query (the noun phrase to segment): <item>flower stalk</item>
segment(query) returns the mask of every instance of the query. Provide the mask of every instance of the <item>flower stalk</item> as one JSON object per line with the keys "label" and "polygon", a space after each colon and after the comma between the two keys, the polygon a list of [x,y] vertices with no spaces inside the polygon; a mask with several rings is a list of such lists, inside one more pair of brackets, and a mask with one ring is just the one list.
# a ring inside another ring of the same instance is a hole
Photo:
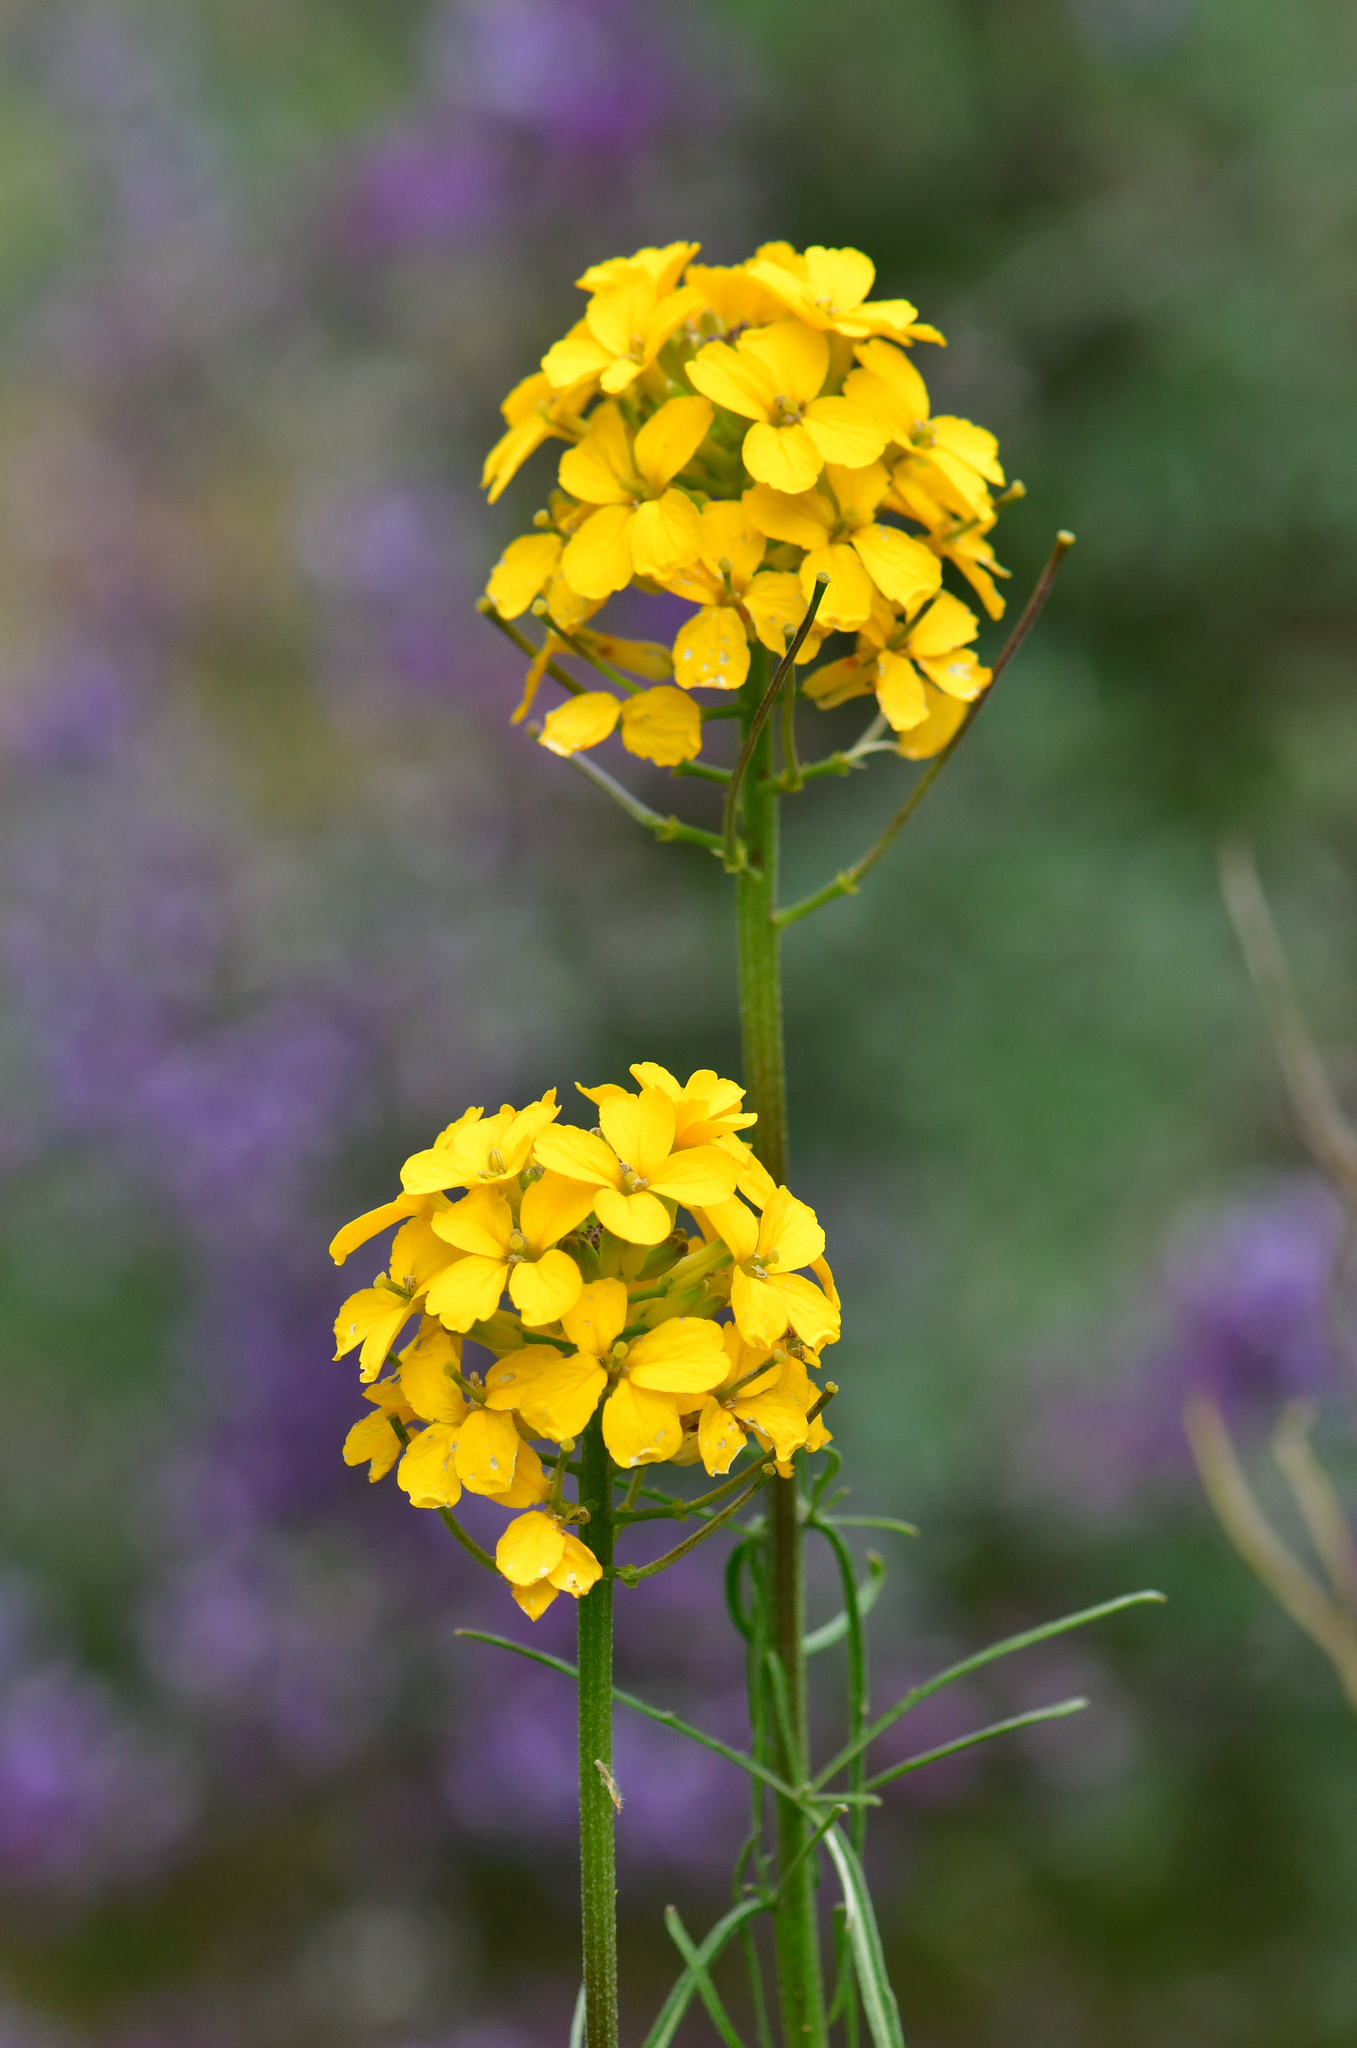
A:
{"label": "flower stalk", "polygon": [[578,1707],[583,1978],[586,2048],[618,2048],[615,1846],[615,1807],[610,1789],[612,1768],[613,1468],[602,1434],[600,1414],[595,1413],[583,1435],[580,1499],[590,1518],[582,1527],[582,1539],[603,1568],[603,1575],[578,1604]]}

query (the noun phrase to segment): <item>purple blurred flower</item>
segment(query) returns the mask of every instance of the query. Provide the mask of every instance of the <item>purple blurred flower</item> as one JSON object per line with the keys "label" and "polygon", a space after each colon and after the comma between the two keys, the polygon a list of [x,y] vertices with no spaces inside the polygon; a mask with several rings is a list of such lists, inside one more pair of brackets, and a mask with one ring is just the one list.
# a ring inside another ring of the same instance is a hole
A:
{"label": "purple blurred flower", "polygon": [[1232,1427],[1246,1432],[1272,1423],[1287,1400],[1321,1398],[1336,1390],[1338,1366],[1332,1332],[1342,1211],[1334,1195],[1318,1180],[1309,1179],[1235,1208],[1170,1258],[1161,1313],[1167,1332],[1143,1358],[1130,1383],[1105,1394],[1061,1397],[1044,1412],[1023,1451],[1028,1485],[1044,1494],[1060,1491],[1095,1513],[1114,1512],[1141,1483],[1156,1475],[1186,1475],[1191,1469],[1181,1423],[1182,1403],[1192,1393],[1206,1394],[1220,1405]]}

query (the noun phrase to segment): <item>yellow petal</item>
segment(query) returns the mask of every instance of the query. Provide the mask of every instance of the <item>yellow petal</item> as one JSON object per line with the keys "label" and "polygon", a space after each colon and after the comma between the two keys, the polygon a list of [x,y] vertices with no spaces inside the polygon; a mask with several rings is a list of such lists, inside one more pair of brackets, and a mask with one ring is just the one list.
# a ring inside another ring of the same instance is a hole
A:
{"label": "yellow petal", "polygon": [[803,686],[804,694],[822,710],[829,710],[870,692],[875,682],[877,661],[869,656],[855,653],[823,665],[807,677]]}
{"label": "yellow petal", "polygon": [[412,1304],[387,1288],[379,1286],[362,1290],[348,1298],[342,1306],[334,1326],[337,1344],[336,1360],[360,1346],[361,1379],[368,1382],[376,1378],[396,1338],[413,1311]]}
{"label": "yellow petal", "polygon": [[822,491],[808,490],[792,495],[763,484],[756,484],[743,494],[742,503],[761,531],[771,537],[805,548],[817,548],[825,544],[836,522],[835,505]]}
{"label": "yellow petal", "polygon": [[519,1516],[505,1528],[496,1547],[496,1565],[502,1575],[516,1585],[531,1586],[548,1577],[559,1563],[565,1551],[565,1532],[545,1514],[529,1512]]}
{"label": "yellow petal", "polygon": [[890,400],[909,430],[928,417],[930,403],[925,383],[915,366],[901,350],[884,340],[870,340],[855,348],[854,354],[863,371],[849,372],[844,385],[845,394],[859,402],[859,378],[867,374],[877,380],[890,395]]}
{"label": "yellow petal", "polygon": [[588,269],[576,282],[582,290],[601,291],[640,275],[650,279],[657,293],[667,293],[672,289],[689,261],[700,249],[701,243],[675,242],[661,247],[647,246],[630,257],[609,259]]}
{"label": "yellow petal", "polygon": [[425,1420],[458,1424],[467,1413],[467,1404],[456,1381],[450,1375],[460,1368],[461,1342],[434,1320],[427,1317],[418,1337],[400,1355],[400,1385],[414,1413]]}
{"label": "yellow petal", "polygon": [[541,1327],[557,1320],[578,1298],[582,1285],[579,1269],[566,1253],[553,1248],[535,1260],[526,1260],[510,1269],[509,1293],[526,1327]]}
{"label": "yellow petal", "polygon": [[552,1346],[532,1344],[510,1351],[495,1360],[485,1374],[486,1406],[495,1411],[522,1410],[531,1400],[533,1392],[543,1372],[553,1365],[560,1355]]}
{"label": "yellow petal", "polygon": [[565,1336],[581,1350],[601,1357],[618,1338],[627,1320],[628,1295],[625,1284],[616,1278],[604,1278],[584,1286],[577,1303],[561,1318]]}
{"label": "yellow petal", "polygon": [[920,665],[930,682],[947,695],[969,704],[981,695],[991,680],[991,671],[978,663],[972,651],[962,648],[936,658],[920,657]]}
{"label": "yellow petal", "polygon": [[527,1427],[558,1442],[580,1436],[592,1416],[607,1382],[607,1374],[592,1353],[581,1353],[566,1358],[554,1352],[522,1397],[520,1412]]}
{"label": "yellow petal", "polygon": [[503,1289],[507,1270],[505,1261],[467,1255],[458,1260],[434,1280],[425,1299],[428,1313],[438,1316],[452,1331],[466,1332],[477,1322],[486,1320],[496,1312]]}
{"label": "yellow petal", "polygon": [[562,543],[558,535],[547,533],[521,537],[510,544],[494,568],[487,584],[487,595],[501,616],[507,619],[515,618],[527,609],[542,590],[554,572],[561,558]]}
{"label": "yellow petal", "polygon": [[942,655],[975,639],[979,630],[978,621],[968,607],[949,592],[943,592],[916,622],[910,632],[908,644],[910,653],[923,658]]}
{"label": "yellow petal", "polygon": [[511,1585],[512,1596],[522,1611],[533,1621],[537,1621],[558,1596],[558,1588],[552,1585],[549,1579],[544,1579],[531,1586]]}
{"label": "yellow petal", "polygon": [[828,248],[821,245],[809,245],[805,252],[808,294],[814,302],[824,304],[835,314],[849,313],[867,297],[875,278],[875,266],[869,257],[854,248]]}
{"label": "yellow petal", "polygon": [[737,1190],[758,1208],[762,1209],[775,1191],[775,1183],[749,1147],[732,1134],[726,1134],[715,1141],[737,1161]]}
{"label": "yellow petal", "polygon": [[742,1201],[732,1195],[727,1201],[706,1206],[705,1212],[710,1223],[730,1250],[737,1265],[748,1261],[757,1249],[759,1233],[759,1222]]}
{"label": "yellow petal", "polygon": [[599,1121],[604,1137],[617,1155],[636,1174],[646,1180],[667,1159],[672,1149],[676,1122],[674,1102],[662,1090],[644,1089],[637,1095],[624,1094],[607,1100],[599,1106]]}
{"label": "yellow petal", "polygon": [[608,1146],[590,1132],[569,1125],[555,1125],[539,1134],[535,1147],[538,1162],[570,1178],[596,1185],[616,1184],[620,1178],[617,1160]]}
{"label": "yellow petal", "polygon": [[636,1388],[626,1379],[620,1381],[604,1405],[602,1427],[605,1443],[614,1461],[625,1469],[670,1458],[681,1445],[682,1430],[675,1401],[669,1396]]}
{"label": "yellow petal", "polygon": [[433,1226],[436,1236],[466,1252],[485,1258],[501,1259],[507,1255],[514,1224],[509,1202],[496,1190],[488,1187],[476,1189],[434,1218]]}
{"label": "yellow petal", "polygon": [[882,453],[890,437],[888,426],[879,417],[845,397],[831,396],[817,399],[806,409],[804,425],[823,460],[855,468],[874,463]]}
{"label": "yellow petal", "polygon": [[671,1318],[631,1343],[628,1350],[625,1371],[633,1386],[669,1393],[701,1393],[720,1385],[727,1375],[728,1362],[719,1327],[709,1319],[690,1317]]}
{"label": "yellow petal", "polygon": [[881,709],[894,730],[906,731],[921,724],[928,716],[928,702],[923,680],[909,659],[886,650],[879,656],[877,664],[877,695]]}
{"label": "yellow petal", "polygon": [[782,1294],[788,1320],[800,1338],[815,1350],[829,1341],[837,1341],[841,1327],[839,1313],[814,1283],[798,1274],[771,1277],[767,1285]]}
{"label": "yellow petal", "polygon": [[758,1248],[761,1255],[777,1252],[779,1271],[786,1274],[807,1265],[824,1254],[825,1246],[824,1233],[812,1208],[796,1198],[784,1187],[779,1187],[765,1207],[758,1237]]}
{"label": "yellow petal", "polygon": [[[744,600],[761,643],[780,658],[785,652],[787,641],[801,625],[808,603],[802,593],[798,576],[794,572],[762,571],[751,582]],[[799,664],[813,659],[824,635],[813,629],[806,639],[798,656]]]}
{"label": "yellow petal", "polygon": [[817,548],[807,553],[800,572],[801,592],[807,604],[814,593],[817,575],[828,573],[829,584],[817,613],[816,623],[830,629],[853,630],[862,625],[870,615],[872,602],[871,580],[853,547],[841,542]]}
{"label": "yellow petal", "polygon": [[668,681],[673,675],[673,659],[669,649],[658,643],[636,641],[586,629],[579,629],[574,636],[578,644],[602,659],[632,675],[654,682]]}
{"label": "yellow petal", "polygon": [[682,690],[665,684],[624,702],[621,715],[621,734],[624,746],[635,756],[668,767],[693,759],[701,752],[702,726],[700,710]]}
{"label": "yellow petal", "polygon": [[670,1215],[658,1198],[647,1192],[626,1196],[608,1188],[599,1189],[595,1202],[595,1213],[600,1223],[614,1235],[631,1244],[650,1245],[661,1243],[670,1233],[672,1226]]}
{"label": "yellow petal", "polygon": [[455,1455],[455,1470],[463,1485],[471,1492],[482,1494],[503,1493],[511,1483],[521,1441],[511,1415],[478,1406],[471,1409],[460,1427]]}
{"label": "yellow petal", "polygon": [[656,490],[660,490],[687,465],[701,444],[712,422],[713,408],[708,398],[683,396],[667,401],[641,428],[635,437],[634,454],[638,474]]}
{"label": "yellow petal", "polygon": [[744,626],[733,609],[723,605],[704,607],[680,629],[674,641],[673,656],[676,682],[686,689],[697,687],[737,689],[746,681],[750,663],[748,640]]}
{"label": "yellow petal", "polygon": [[766,366],[739,353],[724,342],[712,342],[702,349],[688,365],[689,380],[698,392],[729,411],[756,421],[765,421],[769,416],[776,390]]}
{"label": "yellow petal", "polygon": [[754,520],[749,504],[749,492],[741,501],[710,500],[702,509],[701,518],[700,552],[703,563],[714,576],[721,577],[723,561],[727,564],[735,589],[741,590],[758,568],[765,550],[765,533]]}
{"label": "yellow petal", "polygon": [[429,1282],[450,1260],[448,1245],[435,1234],[428,1217],[420,1216],[409,1221],[397,1232],[392,1244],[389,1266],[390,1278],[412,1295],[421,1292]]}
{"label": "yellow petal", "polygon": [[423,1205],[419,1195],[407,1193],[359,1216],[340,1230],[329,1245],[330,1254],[337,1265],[342,1264],[351,1252],[393,1223],[416,1214]]}
{"label": "yellow petal", "polygon": [[742,452],[745,466],[751,476],[783,493],[794,494],[807,490],[815,481],[823,465],[823,457],[804,424],[774,426],[760,422],[751,427],[745,437]]}
{"label": "yellow petal", "polygon": [[745,1444],[746,1436],[735,1415],[712,1399],[703,1404],[698,1426],[698,1441],[703,1464],[710,1476],[724,1475]]}
{"label": "yellow petal", "polygon": [[343,1457],[347,1464],[356,1465],[369,1462],[369,1480],[374,1483],[387,1473],[402,1454],[402,1444],[392,1425],[390,1415],[383,1410],[365,1416],[349,1430],[343,1445]]}
{"label": "yellow petal", "polygon": [[538,1505],[549,1497],[550,1486],[540,1459],[531,1444],[520,1440],[513,1479],[507,1490],[489,1495],[498,1505],[510,1508],[525,1509]]}
{"label": "yellow petal", "polygon": [[600,599],[626,587],[632,577],[633,565],[630,536],[634,514],[629,503],[604,505],[585,520],[568,543],[562,558],[562,570],[571,588],[585,598]]}
{"label": "yellow petal", "polygon": [[397,1483],[409,1496],[415,1507],[434,1509],[443,1506],[454,1506],[460,1497],[461,1487],[452,1462],[456,1447],[456,1430],[450,1425],[432,1424],[415,1437],[401,1459],[397,1474]]}
{"label": "yellow petal", "polygon": [[788,1321],[788,1307],[782,1296],[769,1282],[752,1279],[737,1266],[732,1274],[731,1306],[739,1332],[748,1344],[771,1347],[785,1331]]}
{"label": "yellow petal", "polygon": [[565,391],[577,384],[599,375],[613,359],[611,353],[587,331],[569,336],[556,343],[542,359],[542,368],[555,391]]}
{"label": "yellow petal", "polygon": [[532,1253],[539,1254],[576,1228],[593,1209],[595,1186],[591,1181],[566,1177],[555,1171],[548,1171],[525,1191],[520,1211],[520,1228]]}
{"label": "yellow petal", "polygon": [[757,1430],[772,1443],[777,1459],[785,1462],[806,1442],[807,1430],[804,1412],[782,1393],[773,1391],[754,1394],[751,1389],[748,1397],[738,1397],[738,1411],[741,1421]]}
{"label": "yellow petal", "polygon": [[911,611],[939,589],[941,565],[937,558],[922,542],[895,529],[878,524],[858,527],[852,536],[852,544],[873,580],[884,595]]}
{"label": "yellow petal", "polygon": [[587,692],[571,698],[548,713],[545,719],[540,744],[564,757],[599,744],[608,737],[616,725],[620,710],[619,701],[607,692]]}
{"label": "yellow petal", "polygon": [[823,334],[795,320],[785,320],[763,328],[747,330],[740,338],[739,353],[744,358],[752,357],[767,370],[775,392],[789,402],[804,406],[816,398],[825,380],[829,364],[829,346]]}
{"label": "yellow petal", "polygon": [[919,725],[901,734],[897,742],[898,751],[909,760],[924,760],[936,755],[955,735],[967,716],[968,708],[964,702],[932,691],[928,717]]}
{"label": "yellow petal", "polygon": [[585,439],[562,455],[558,473],[562,489],[585,503],[602,506],[629,502],[634,493],[629,484],[633,466],[626,428],[616,404],[601,405],[593,415]]}
{"label": "yellow petal", "polygon": [[630,531],[631,560],[635,575],[666,581],[697,558],[701,539],[701,517],[697,507],[684,492],[675,488],[665,491],[660,499],[644,503],[636,509]]}
{"label": "yellow petal", "polygon": [[578,1599],[589,1591],[602,1577],[602,1567],[597,1558],[579,1538],[567,1531],[565,1535],[563,1556],[550,1575],[551,1584]]}
{"label": "yellow petal", "polygon": [[990,483],[1003,487],[1006,479],[1004,471],[998,460],[998,441],[992,433],[967,420],[953,416],[940,415],[931,420],[935,444],[964,461]]}
{"label": "yellow petal", "polygon": [[648,1177],[655,1192],[690,1207],[695,1204],[705,1207],[725,1201],[734,1193],[738,1170],[735,1161],[725,1150],[714,1145],[695,1145],[672,1153],[659,1170]]}

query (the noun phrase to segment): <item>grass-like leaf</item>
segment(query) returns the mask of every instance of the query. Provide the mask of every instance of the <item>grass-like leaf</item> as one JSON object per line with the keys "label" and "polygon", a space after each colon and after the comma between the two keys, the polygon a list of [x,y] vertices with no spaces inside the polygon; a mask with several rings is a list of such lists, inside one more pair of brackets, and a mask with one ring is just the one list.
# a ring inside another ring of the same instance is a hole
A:
{"label": "grass-like leaf", "polygon": [[824,1839],[838,1874],[846,1909],[847,1930],[859,1991],[875,2048],[905,2048],[897,2002],[886,1972],[877,1923],[861,1866],[854,1852],[837,1827],[831,1828]]}

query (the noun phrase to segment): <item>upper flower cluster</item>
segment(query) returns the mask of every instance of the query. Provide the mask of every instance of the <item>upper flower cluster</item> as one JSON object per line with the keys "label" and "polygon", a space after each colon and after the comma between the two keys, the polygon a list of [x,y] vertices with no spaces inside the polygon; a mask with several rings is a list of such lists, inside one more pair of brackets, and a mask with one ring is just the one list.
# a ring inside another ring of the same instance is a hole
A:
{"label": "upper flower cluster", "polygon": [[[562,754],[597,744],[617,727],[631,752],[671,767],[700,753],[702,714],[692,689],[735,690],[748,676],[752,642],[781,657],[822,573],[828,586],[797,662],[816,662],[828,634],[856,635],[853,651],[809,673],[804,694],[824,707],[873,690],[904,754],[923,759],[944,746],[990,678],[971,650],[979,620],[942,586],[943,563],[952,562],[994,619],[1003,611],[989,535],[998,513],[992,487],[1005,483],[994,435],[964,419],[932,413],[924,381],[907,352],[915,341],[943,342],[906,300],[871,300],[875,266],[858,250],[766,244],[743,266],[697,265],[698,245],[682,242],[593,266],[577,282],[589,296],[584,316],[503,403],[507,429],[487,459],[483,480],[493,501],[543,442],[565,440],[556,487],[530,533],[508,546],[489,579],[486,601],[506,620],[535,607],[552,627],[514,718],[524,717],[550,657],[578,651],[627,694],[589,689],[546,715],[542,742]],[[631,585],[680,597],[695,608],[669,647],[591,632],[588,623],[612,595]]]}
{"label": "upper flower cluster", "polygon": [[[398,1480],[418,1507],[453,1507],[463,1488],[525,1512],[504,1533],[496,1557],[519,1602],[534,1619],[562,1589],[579,1597],[599,1576],[594,1556],[572,1533],[562,1488],[569,1450],[602,1403],[601,1432],[615,1464],[630,1469],[667,1460],[725,1474],[750,1437],[784,1469],[797,1449],[827,1443],[814,1379],[821,1348],[839,1337],[839,1304],[814,1212],[772,1181],[738,1133],[756,1120],[741,1109],[743,1090],[705,1069],[681,1084],[661,1066],[633,1065],[634,1092],[610,1084],[580,1091],[598,1110],[593,1130],[560,1124],[554,1089],[524,1109],[469,1110],[402,1168],[402,1194],[341,1229],[330,1247],[336,1262],[395,1223],[388,1267],[343,1305],[336,1323],[339,1357],[357,1349],[366,1397],[376,1409],[350,1430],[344,1456],[379,1478],[399,1460]],[[466,1340],[485,1351],[483,1370],[463,1369]],[[416,1316],[419,1325],[387,1371],[396,1343]],[[678,1220],[681,1207],[694,1219],[692,1235]]]}

